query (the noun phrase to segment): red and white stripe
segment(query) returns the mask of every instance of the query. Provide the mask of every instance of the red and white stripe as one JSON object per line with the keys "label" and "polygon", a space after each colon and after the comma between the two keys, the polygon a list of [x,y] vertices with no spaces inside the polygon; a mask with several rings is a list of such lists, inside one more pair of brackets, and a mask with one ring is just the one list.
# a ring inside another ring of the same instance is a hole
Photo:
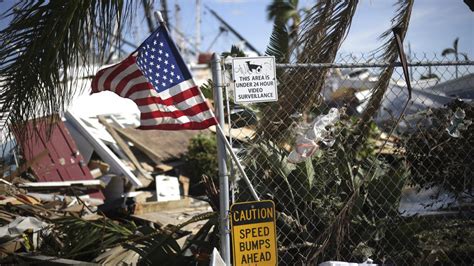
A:
{"label": "red and white stripe", "polygon": [[109,66],[99,70],[92,82],[92,93],[96,93],[102,91],[111,91],[122,97],[131,99],[136,103],[141,113],[141,129],[161,129],[168,130],[191,129],[203,129],[216,124],[215,118],[206,101],[192,79],[184,81],[162,92],[158,93],[142,74],[136,63],[136,55],[132,54],[123,61],[117,64]]}

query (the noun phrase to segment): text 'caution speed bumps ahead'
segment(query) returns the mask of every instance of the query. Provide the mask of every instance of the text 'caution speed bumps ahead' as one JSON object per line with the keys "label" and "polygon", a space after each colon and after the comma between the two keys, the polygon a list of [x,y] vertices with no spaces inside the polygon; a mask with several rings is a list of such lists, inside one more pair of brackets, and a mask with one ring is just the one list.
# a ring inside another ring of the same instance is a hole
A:
{"label": "text 'caution speed bumps ahead'", "polygon": [[273,201],[257,201],[253,202],[245,202],[233,204],[230,209],[232,230],[233,258],[233,265],[277,265],[277,248],[275,218],[275,209]]}

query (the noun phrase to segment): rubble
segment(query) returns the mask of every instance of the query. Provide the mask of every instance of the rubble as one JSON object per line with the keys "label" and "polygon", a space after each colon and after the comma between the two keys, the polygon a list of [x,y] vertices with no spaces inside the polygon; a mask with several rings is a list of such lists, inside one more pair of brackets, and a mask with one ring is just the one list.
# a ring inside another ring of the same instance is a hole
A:
{"label": "rubble", "polygon": [[[50,262],[56,264],[137,264],[155,252],[147,253],[148,245],[159,238],[163,245],[173,245],[172,256],[179,259],[192,258],[210,258],[211,250],[196,249],[193,239],[203,239],[204,235],[211,234],[213,226],[217,221],[212,214],[217,210],[214,205],[204,201],[189,198],[190,179],[180,169],[186,165],[181,158],[186,153],[189,140],[197,134],[212,134],[210,130],[155,133],[156,137],[127,127],[136,124],[132,118],[124,119],[114,115],[103,115],[85,119],[67,111],[63,120],[57,116],[37,119],[25,126],[15,125],[17,147],[8,154],[16,157],[1,159],[0,164],[0,209],[0,263],[43,263]],[[22,133],[34,129],[33,135]]]}

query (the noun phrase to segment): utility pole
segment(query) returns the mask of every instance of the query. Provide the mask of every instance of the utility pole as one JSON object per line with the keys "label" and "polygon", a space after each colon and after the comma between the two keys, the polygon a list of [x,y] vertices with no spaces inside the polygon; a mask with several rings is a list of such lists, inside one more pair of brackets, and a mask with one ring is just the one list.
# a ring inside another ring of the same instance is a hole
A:
{"label": "utility pole", "polygon": [[149,31],[149,33],[153,32],[155,30],[155,26],[152,19],[153,8],[152,3],[148,0],[142,0],[142,4],[144,8],[145,17],[148,25]]}
{"label": "utility pole", "polygon": [[176,41],[178,47],[183,54],[184,51],[184,42],[183,38],[180,34],[181,30],[181,8],[177,2],[175,5],[175,26],[173,32],[174,38]]}
{"label": "utility pole", "polygon": [[169,22],[168,13],[167,0],[161,0],[162,13],[164,22],[167,24],[165,25],[170,25]]}
{"label": "utility pole", "polygon": [[196,0],[196,33],[195,38],[196,38],[195,42],[195,46],[197,50],[198,57],[201,50],[201,9],[201,0]]}

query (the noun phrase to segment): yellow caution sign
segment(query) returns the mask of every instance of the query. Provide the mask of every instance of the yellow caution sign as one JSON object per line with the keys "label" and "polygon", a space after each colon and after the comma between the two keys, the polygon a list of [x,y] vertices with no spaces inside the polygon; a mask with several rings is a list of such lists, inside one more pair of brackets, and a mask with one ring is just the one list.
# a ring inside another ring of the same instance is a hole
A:
{"label": "yellow caution sign", "polygon": [[230,209],[232,232],[233,258],[233,265],[277,265],[277,248],[275,218],[275,210],[274,203],[268,199],[264,201],[246,202],[232,204]]}

